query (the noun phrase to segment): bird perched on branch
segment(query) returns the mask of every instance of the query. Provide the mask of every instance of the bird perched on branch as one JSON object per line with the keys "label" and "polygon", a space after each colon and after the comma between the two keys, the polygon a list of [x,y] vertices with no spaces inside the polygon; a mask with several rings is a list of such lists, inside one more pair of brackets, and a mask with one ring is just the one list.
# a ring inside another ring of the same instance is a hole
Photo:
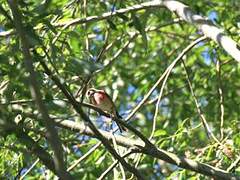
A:
{"label": "bird perched on branch", "polygon": [[[118,119],[122,119],[122,118],[119,114],[113,101],[112,102],[112,98],[103,90],[100,90],[92,88],[89,88],[87,92],[87,96],[90,101],[91,105],[92,104],[103,111],[109,114],[112,118],[112,119],[116,118]],[[121,125],[117,122],[115,121],[119,128],[120,132],[121,132],[126,130],[126,128]]]}

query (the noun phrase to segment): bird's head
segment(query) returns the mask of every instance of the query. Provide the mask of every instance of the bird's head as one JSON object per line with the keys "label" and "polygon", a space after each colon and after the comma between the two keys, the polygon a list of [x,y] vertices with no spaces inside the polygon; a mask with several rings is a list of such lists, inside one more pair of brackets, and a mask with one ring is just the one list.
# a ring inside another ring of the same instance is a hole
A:
{"label": "bird's head", "polygon": [[88,89],[86,94],[88,98],[91,98],[94,94],[95,92],[96,94],[97,90],[93,88],[89,88],[91,89]]}

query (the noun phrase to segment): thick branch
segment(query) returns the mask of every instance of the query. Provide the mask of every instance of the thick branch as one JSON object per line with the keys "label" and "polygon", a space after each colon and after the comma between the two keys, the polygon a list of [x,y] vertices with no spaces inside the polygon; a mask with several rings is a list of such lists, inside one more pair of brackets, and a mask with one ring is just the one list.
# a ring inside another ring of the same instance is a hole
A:
{"label": "thick branch", "polygon": [[163,5],[169,9],[169,10],[178,14],[178,16],[185,20],[188,23],[196,25],[198,29],[202,31],[204,34],[206,36],[213,40],[221,46],[222,46],[225,51],[229,54],[236,60],[240,63],[240,48],[237,43],[225,34],[224,35],[224,30],[219,28],[212,23],[214,22],[212,22],[206,18],[196,14],[187,6],[180,2],[172,0],[166,0],[168,1],[163,1]]}
{"label": "thick branch", "polygon": [[38,157],[45,166],[52,171],[52,172],[57,173],[56,170],[53,159],[52,159],[51,155],[47,152],[36,142],[24,131],[23,131],[22,127],[17,126],[16,124],[12,123],[8,120],[4,120],[0,119],[0,130],[3,131],[4,131],[8,134],[16,134],[16,136],[21,143],[25,145],[30,152]]}
{"label": "thick branch", "polygon": [[224,33],[223,29],[221,29],[214,25],[211,21],[206,18],[196,14],[187,6],[180,2],[172,0],[154,0],[156,1],[152,1],[143,3],[129,7],[117,10],[116,11],[112,13],[112,12],[103,13],[102,15],[98,16],[90,16],[86,18],[81,19],[79,18],[63,23],[57,23],[53,25],[56,26],[64,26],[64,28],[66,28],[73,25],[87,23],[107,19],[113,16],[117,16],[117,15],[139,10],[152,8],[155,7],[165,7],[167,8],[174,13],[178,13],[176,14],[183,19],[188,23],[196,25],[198,29],[202,31],[204,34],[206,36],[213,40],[221,46],[223,47],[226,52],[230,54],[233,58],[239,62],[240,62],[240,48],[238,44],[236,42],[226,35]]}
{"label": "thick branch", "polygon": [[[133,148],[133,149],[137,147],[136,146],[140,149],[135,150],[135,152],[142,153],[158,159],[160,159],[172,164],[176,165],[181,168],[187,169],[200,173],[204,175],[213,177],[219,179],[228,179],[237,180],[240,178],[233,174],[223,170],[214,167],[204,163],[199,162],[179,156],[173,153],[168,152],[164,150],[156,148],[152,148],[151,146],[145,146],[145,143],[139,140],[134,140],[130,138],[124,137],[120,135],[114,135],[117,143],[122,146],[129,148]],[[57,125],[62,128],[68,129],[75,132],[79,132],[81,133],[92,137],[96,137],[96,136],[92,130],[83,123],[79,123],[67,120],[56,120]],[[110,132],[102,131],[104,130],[99,130],[103,136],[107,139],[111,139],[112,134]]]}
{"label": "thick branch", "polygon": [[144,148],[139,151],[140,152],[149,155],[156,158],[161,159],[172,164],[177,165],[177,166],[182,168],[191,170],[217,179],[228,180],[239,180],[240,178],[240,177],[231,173],[228,173],[228,172],[209,165],[204,163],[199,162],[189,159],[183,157],[179,157],[176,155],[160,149],[152,149]]}
{"label": "thick branch", "polygon": [[[64,29],[74,25],[87,23],[107,19],[113,16],[117,16],[120,14],[124,14],[129,12],[152,8],[155,7],[165,7],[169,9],[171,11],[178,14],[178,16],[185,20],[185,21],[195,25],[197,26],[199,30],[200,30],[208,37],[213,40],[221,46],[236,60],[240,63],[240,48],[238,44],[233,40],[231,38],[224,34],[223,29],[221,29],[216,26],[210,21],[206,19],[206,18],[196,14],[187,6],[180,2],[172,0],[165,0],[167,1],[159,0],[154,0],[156,1],[152,1],[143,3],[129,7],[117,10],[115,12],[111,12],[103,13],[102,15],[98,16],[91,16],[84,18],[78,18],[67,22],[59,23],[54,23],[53,26],[58,27],[64,27]],[[0,37],[2,36],[4,37],[12,34],[13,30],[9,30],[9,31],[0,32]]]}
{"label": "thick branch", "polygon": [[54,23],[53,26],[58,27],[69,27],[74,25],[88,23],[102,20],[110,18],[110,17],[122,14],[128,13],[134,11],[136,11],[149,8],[157,7],[161,6],[163,2],[159,2],[161,1],[157,2],[147,2],[136,5],[129,7],[120,9],[113,12],[111,11],[112,12],[103,13],[102,15],[98,16],[91,16],[84,18],[77,18],[73,20],[67,22],[59,23]]}
{"label": "thick branch", "polygon": [[46,64],[39,57],[39,60],[46,73],[55,83],[65,96],[68,100],[71,105],[72,105],[74,109],[80,116],[88,125],[91,130],[92,131],[93,131],[96,136],[108,150],[113,156],[115,158],[125,167],[125,169],[132,173],[139,179],[144,179],[140,172],[134,167],[125,161],[125,159],[120,156],[111,145],[107,139],[102,135],[89,118],[82,109],[82,108],[81,104],[76,101],[74,97],[64,84],[62,84],[59,78],[53,74]]}
{"label": "thick branch", "polygon": [[[79,133],[87,135],[92,137],[97,138],[97,137],[91,129],[86,125],[82,122],[83,123],[78,123],[73,121],[67,120],[58,120],[56,119],[55,121],[57,125],[58,126],[62,128],[68,129],[75,132],[79,132]],[[145,146],[145,143],[140,140],[135,140],[127,138],[123,136],[118,135],[114,135],[119,145],[126,147],[134,147],[135,145],[140,146]],[[107,139],[110,140],[112,139],[112,134],[109,132],[101,130],[98,131]]]}
{"label": "thick branch", "polygon": [[36,76],[33,65],[33,61],[30,52],[30,44],[28,41],[26,34],[27,34],[24,29],[24,25],[22,23],[21,13],[19,11],[17,5],[17,1],[15,0],[8,0],[8,3],[12,12],[15,25],[17,31],[21,39],[23,51],[23,53],[25,60],[25,65],[26,69],[29,73],[29,82],[31,94],[36,103],[37,107],[43,118],[43,123],[44,123],[47,130],[47,134],[46,134],[49,142],[54,152],[54,163],[56,171],[55,172],[60,178],[65,179],[70,179],[72,178],[68,172],[66,170],[65,164],[63,158],[63,151],[62,146],[53,122],[50,118],[42,100],[41,95],[36,78]]}

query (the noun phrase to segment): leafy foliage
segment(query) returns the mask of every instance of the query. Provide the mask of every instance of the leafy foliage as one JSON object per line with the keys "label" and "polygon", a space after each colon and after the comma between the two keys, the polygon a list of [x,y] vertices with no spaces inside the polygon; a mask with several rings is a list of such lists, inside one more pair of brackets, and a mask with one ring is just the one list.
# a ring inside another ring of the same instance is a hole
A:
{"label": "leafy foliage", "polygon": [[[105,20],[98,19],[92,22],[76,24],[64,29],[60,23],[66,23],[78,18],[82,19],[92,16],[100,16],[106,12],[114,13],[115,9],[125,8],[143,2],[138,0],[114,1],[81,1],[77,0],[69,1],[48,0],[44,1],[35,0],[33,1],[19,1],[19,6],[28,39],[31,43],[31,50],[38,82],[45,105],[51,118],[69,120],[78,122],[82,120],[69,103],[54,82],[47,76],[39,62],[39,58],[46,63],[49,67],[76,97],[79,102],[88,81],[90,86],[104,89],[113,97],[121,114],[126,118],[129,113],[142,99],[175,58],[181,53],[186,46],[202,34],[193,25],[180,21],[176,15],[163,8],[155,8],[131,12],[112,16]],[[213,141],[209,140],[202,125],[201,120],[186,78],[186,73],[181,62],[176,65],[171,74],[164,89],[163,96],[159,105],[153,100],[158,97],[162,84],[153,92],[149,99],[131,120],[130,124],[143,133],[146,137],[150,136],[152,130],[155,108],[159,106],[156,122],[156,129],[152,140],[157,147],[191,159],[207,163],[225,170],[233,163],[240,153],[240,138],[239,134],[240,124],[240,92],[239,88],[240,80],[240,65],[214,42],[204,41],[195,46],[183,59],[186,65],[191,84],[202,112],[210,125],[212,132],[225,145],[221,148]],[[51,150],[44,135],[46,131],[36,106],[31,96],[28,84],[29,75],[25,68],[21,45],[18,35],[15,30],[10,9],[6,1],[2,0],[0,8],[0,33],[13,31],[8,35],[0,36],[0,95],[1,99],[0,112],[2,121],[13,122],[20,126],[42,147],[51,154]],[[37,159],[16,136],[14,132],[0,127],[1,138],[0,163],[0,177],[10,179],[21,176]],[[215,0],[192,1],[184,0],[197,13],[210,18],[216,25],[224,28],[227,34],[239,43],[240,14],[237,8],[240,4],[238,1]],[[200,174],[171,165],[161,160],[151,158],[145,155],[140,156],[133,154],[126,158],[131,164],[138,164],[138,169],[149,178],[156,179],[166,177],[173,178],[177,176],[186,179],[193,177],[203,177]],[[74,177],[84,179],[96,179],[115,161],[104,146],[100,146],[75,168],[70,172]],[[98,142],[94,138],[62,128],[57,128],[65,151],[67,167],[71,166],[76,160],[88,152]],[[42,162],[38,162],[36,166],[26,175],[31,179],[37,179],[45,176],[54,177],[54,174],[47,169]],[[99,129],[109,130],[104,118],[86,108],[84,108]],[[113,171],[108,175],[108,179],[122,177],[122,173]],[[126,148],[119,147],[120,154],[126,153]],[[132,139],[132,134],[127,132],[122,135]],[[240,170],[238,166],[234,171],[240,176]],[[120,172],[120,165],[115,168]],[[127,177],[132,176],[125,172]]]}

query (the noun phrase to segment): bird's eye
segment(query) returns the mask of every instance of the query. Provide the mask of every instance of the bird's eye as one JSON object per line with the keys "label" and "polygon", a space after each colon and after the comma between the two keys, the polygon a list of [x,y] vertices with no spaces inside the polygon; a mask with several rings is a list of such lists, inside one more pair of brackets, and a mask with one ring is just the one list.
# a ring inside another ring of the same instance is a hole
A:
{"label": "bird's eye", "polygon": [[87,96],[91,96],[93,93],[94,92],[90,90],[87,92]]}
{"label": "bird's eye", "polygon": [[89,90],[87,93],[87,94],[89,97],[91,93],[90,92]]}

